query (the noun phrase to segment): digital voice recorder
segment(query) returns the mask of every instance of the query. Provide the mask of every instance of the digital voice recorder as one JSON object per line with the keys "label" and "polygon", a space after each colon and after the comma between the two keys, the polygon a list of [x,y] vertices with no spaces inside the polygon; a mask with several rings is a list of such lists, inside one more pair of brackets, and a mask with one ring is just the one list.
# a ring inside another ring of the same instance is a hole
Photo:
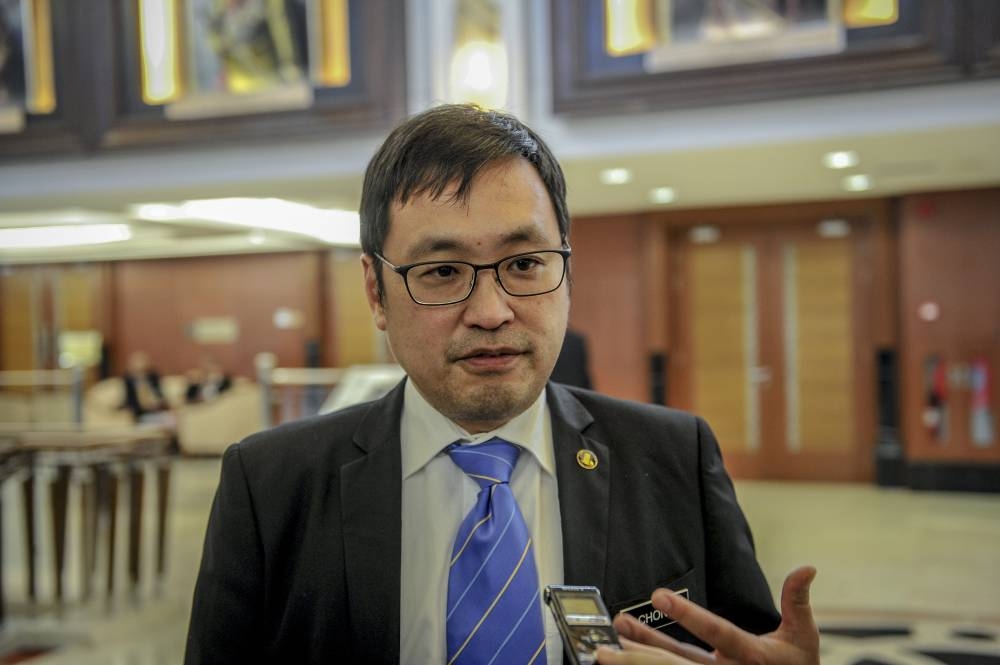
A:
{"label": "digital voice recorder", "polygon": [[566,652],[574,665],[590,665],[596,662],[596,650],[601,646],[607,646],[620,651],[620,644],[610,616],[604,604],[599,590],[593,586],[547,585],[544,592],[544,599],[554,616],[563,640]]}

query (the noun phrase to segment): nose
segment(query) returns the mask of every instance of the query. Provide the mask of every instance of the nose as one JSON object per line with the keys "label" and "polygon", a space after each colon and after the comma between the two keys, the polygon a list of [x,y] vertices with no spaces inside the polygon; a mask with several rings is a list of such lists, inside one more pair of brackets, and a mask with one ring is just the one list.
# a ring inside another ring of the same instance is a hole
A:
{"label": "nose", "polygon": [[505,292],[499,282],[495,270],[488,270],[483,274],[477,274],[476,282],[472,293],[465,302],[462,320],[466,326],[492,330],[498,328],[515,317],[509,302],[510,296]]}

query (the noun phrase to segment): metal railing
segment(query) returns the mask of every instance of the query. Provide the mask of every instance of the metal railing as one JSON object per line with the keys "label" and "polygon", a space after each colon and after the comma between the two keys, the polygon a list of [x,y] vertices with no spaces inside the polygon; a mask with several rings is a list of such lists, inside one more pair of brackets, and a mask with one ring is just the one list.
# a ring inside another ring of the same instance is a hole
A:
{"label": "metal railing", "polygon": [[[47,389],[54,388],[68,388],[71,407],[70,420],[77,424],[83,424],[83,402],[84,370],[78,367],[68,369],[34,370],[12,370],[0,371],[0,394],[8,388],[11,395],[27,395],[27,402],[30,406],[36,399],[38,394],[53,394]],[[34,411],[29,408],[29,412]]]}
{"label": "metal railing", "polygon": [[279,423],[316,414],[331,389],[340,382],[344,370],[337,368],[288,368],[276,367],[276,356],[271,353],[260,353],[255,358],[258,381],[262,389],[262,421],[267,428]]}

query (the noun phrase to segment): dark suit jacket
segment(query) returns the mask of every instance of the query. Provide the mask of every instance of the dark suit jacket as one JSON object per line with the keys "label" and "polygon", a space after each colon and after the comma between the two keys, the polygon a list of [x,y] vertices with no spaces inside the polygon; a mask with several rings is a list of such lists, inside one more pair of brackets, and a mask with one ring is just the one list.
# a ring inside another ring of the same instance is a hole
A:
{"label": "dark suit jacket", "polygon": [[[256,434],[227,450],[207,532],[202,564],[196,587],[185,663],[395,663],[399,662],[401,523],[400,417],[404,392],[401,384],[382,399]],[[612,610],[647,598],[657,586],[686,587],[695,601],[754,633],[773,630],[779,621],[769,590],[756,562],[750,532],[736,500],[715,439],[702,420],[677,411],[609,398],[592,392],[550,383],[547,388],[552,420],[563,536],[565,583],[598,585]],[[592,450],[599,462],[595,470],[585,470],[576,463],[577,450]]]}
{"label": "dark suit jacket", "polygon": [[[209,384],[206,382],[196,382],[187,384],[185,395],[185,401],[189,403],[194,403],[202,400],[202,392]],[[216,381],[215,387],[217,394],[221,394],[232,387],[232,381],[230,376],[224,375]]]}
{"label": "dark suit jacket", "polygon": [[[135,378],[129,374],[124,374],[123,379],[125,394],[125,400],[123,408],[128,408],[133,414],[136,419],[149,412],[143,408],[139,400],[138,393],[138,389]],[[167,407],[160,385],[160,379],[159,374],[153,371],[149,371],[146,375],[146,379],[154,395],[160,400],[163,410]]]}

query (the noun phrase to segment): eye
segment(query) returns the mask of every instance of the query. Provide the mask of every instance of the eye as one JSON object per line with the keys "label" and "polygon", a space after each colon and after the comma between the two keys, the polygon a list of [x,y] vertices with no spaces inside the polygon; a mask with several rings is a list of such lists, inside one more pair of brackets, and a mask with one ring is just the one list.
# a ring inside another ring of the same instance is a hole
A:
{"label": "eye", "polygon": [[511,261],[509,267],[512,272],[526,273],[535,270],[545,264],[539,257],[533,255],[531,256],[520,256]]}
{"label": "eye", "polygon": [[417,273],[417,277],[422,280],[444,280],[451,279],[459,275],[461,271],[459,266],[452,264],[445,264],[431,264],[420,266]]}

